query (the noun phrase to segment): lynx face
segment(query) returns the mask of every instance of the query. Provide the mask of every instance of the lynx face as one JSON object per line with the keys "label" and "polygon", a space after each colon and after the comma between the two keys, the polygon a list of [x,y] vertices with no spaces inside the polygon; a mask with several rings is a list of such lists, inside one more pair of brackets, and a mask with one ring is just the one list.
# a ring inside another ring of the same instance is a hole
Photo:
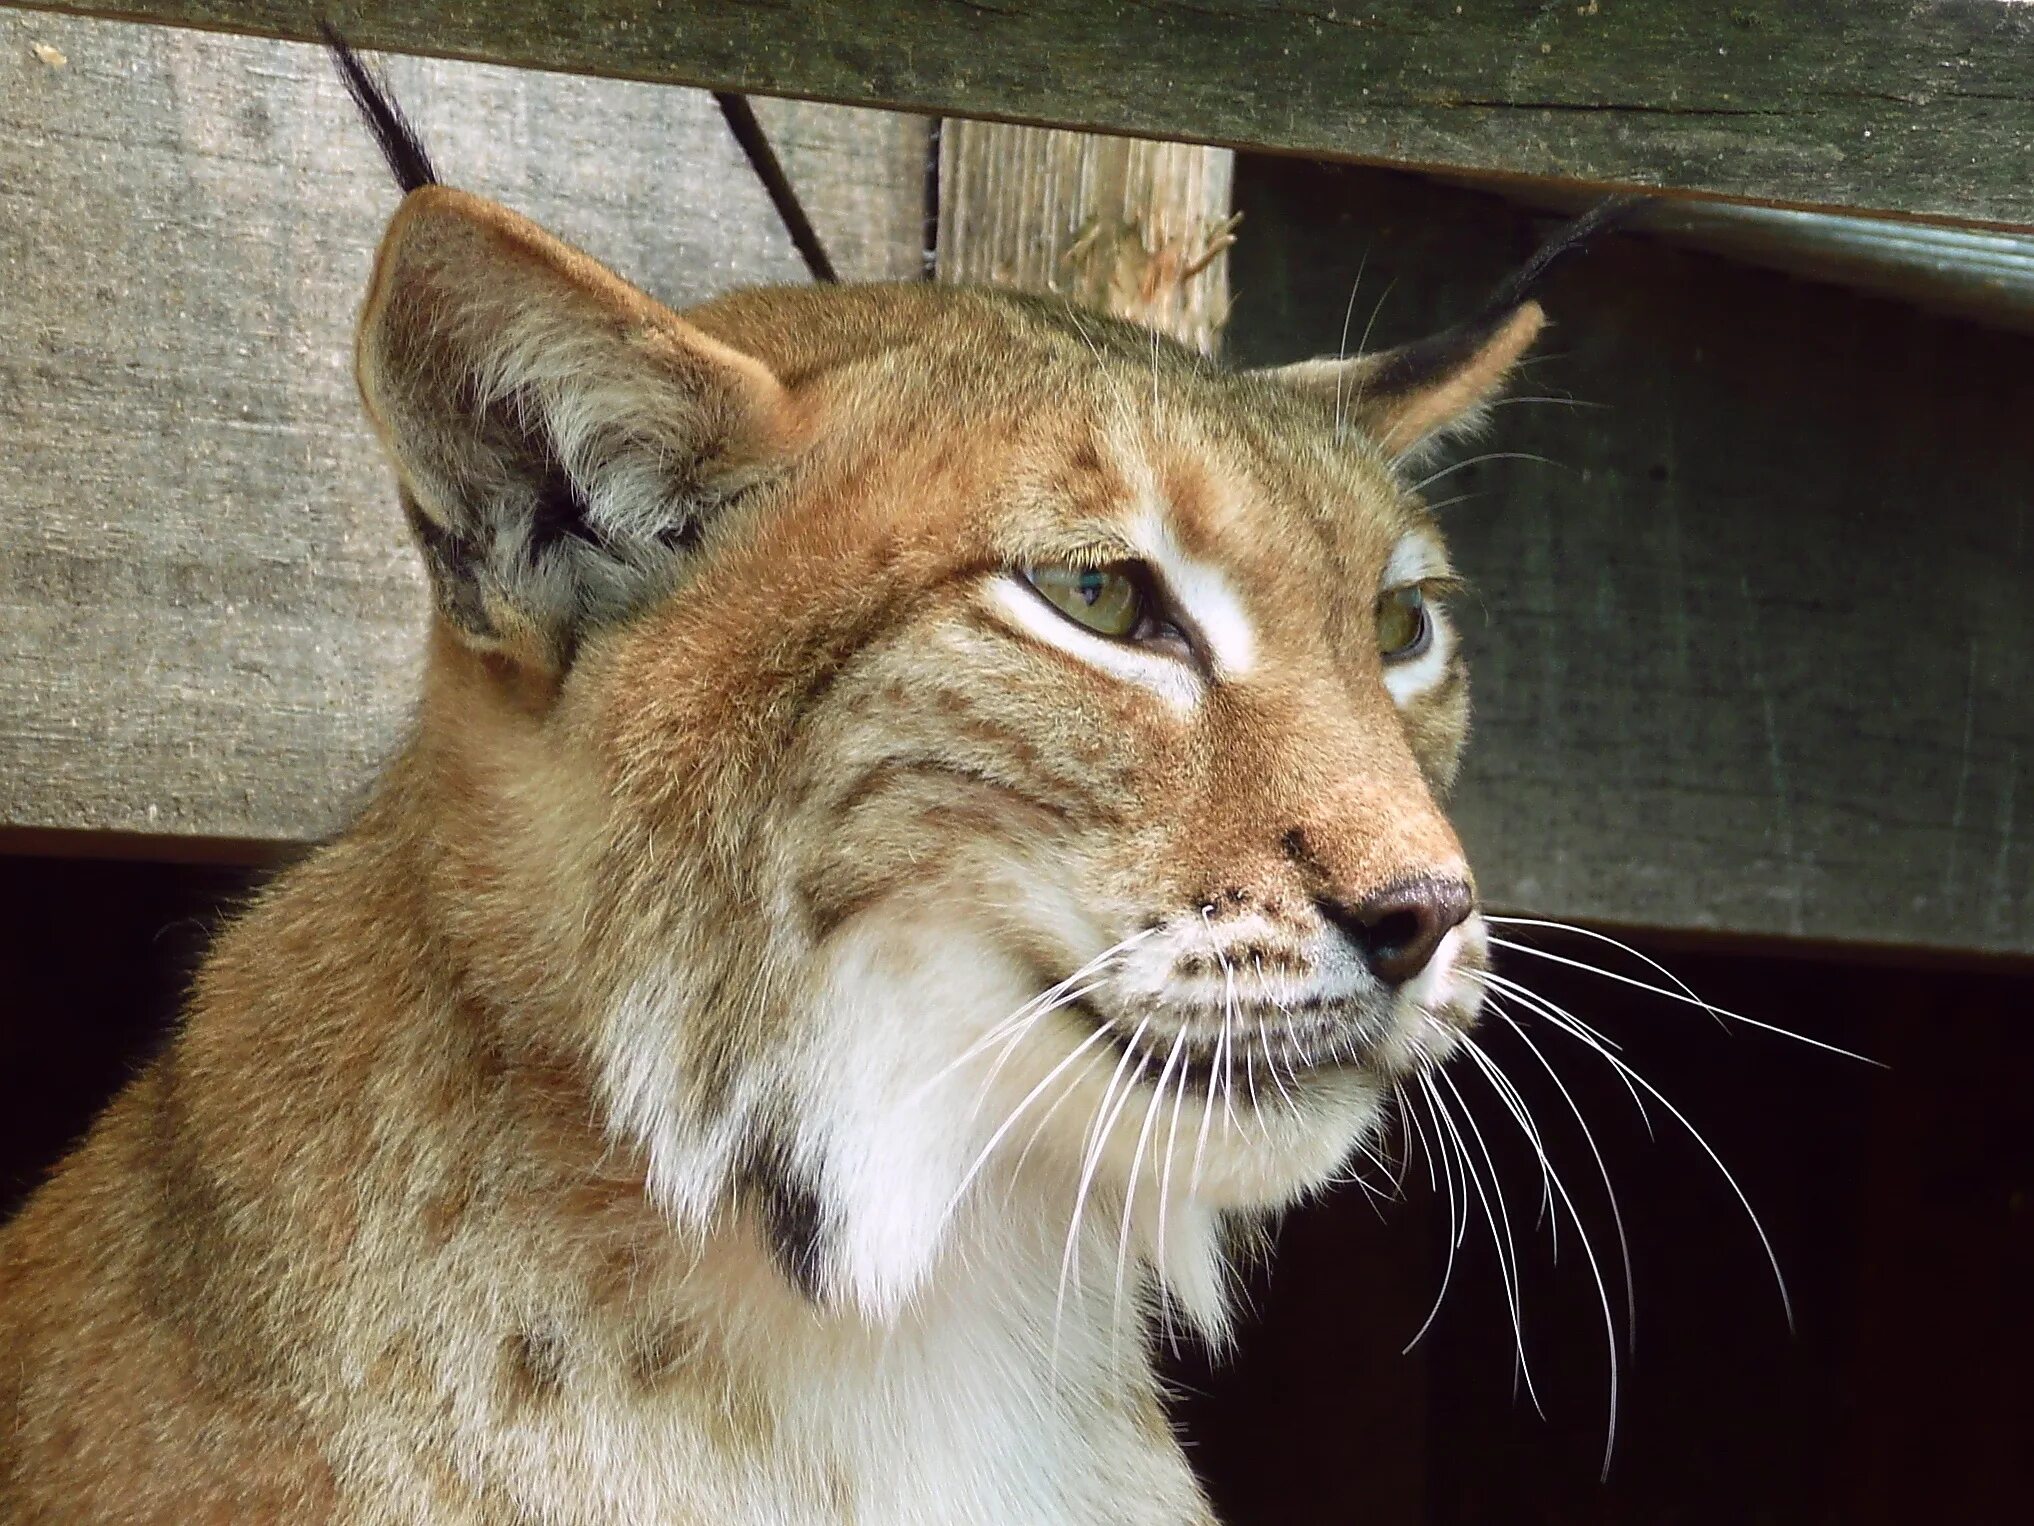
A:
{"label": "lynx face", "polygon": [[[1099,362],[1072,317],[1025,310],[1021,324],[996,313],[1016,376],[989,387],[965,377],[969,356],[928,354],[924,387],[892,391],[886,434],[927,418],[972,444],[960,475],[922,458],[863,463],[874,537],[894,535],[897,508],[924,549],[896,577],[897,619],[811,709],[794,748],[783,831],[804,945],[816,952],[888,942],[966,946],[977,998],[961,1021],[932,1021],[916,1042],[943,1065],[993,1039],[951,1082],[971,1095],[994,1072],[983,1121],[1012,1120],[1043,1151],[1122,1190],[1139,1163],[1208,1202],[1253,1206],[1281,1199],[1344,1156],[1382,1087],[1473,1017],[1476,995],[1459,974],[1481,957],[1469,871],[1434,796],[1453,771],[1467,720],[1465,673],[1439,597],[1449,573],[1439,535],[1368,444],[1336,444],[1332,419],[1281,406],[1268,383],[1212,375],[1137,336],[1115,334]],[[936,399],[966,393],[978,426]]]}
{"label": "lynx face", "polygon": [[680,1224],[745,1214],[805,1292],[886,1318],[922,1288],[958,1233],[996,1239],[999,1214],[1052,1215],[1071,1270],[1087,1221],[1150,1262],[1189,1317],[1220,1325],[1219,1217],[1277,1206],[1326,1178],[1371,1128],[1394,1082],[1444,1056],[1477,1014],[1485,939],[1469,868],[1437,800],[1454,773],[1469,714],[1443,541],[1397,463],[1485,400],[1542,321],[1518,300],[1439,341],[1388,355],[1234,375],[1138,330],[1042,301],[930,287],[749,293],[675,316],[502,209],[436,186],[413,193],[386,240],[362,327],[361,386],[394,457],[442,611],[424,749],[461,802],[462,835],[446,843],[505,998],[561,1014],[596,1065],[612,1131],[646,1150],[652,1191]]}

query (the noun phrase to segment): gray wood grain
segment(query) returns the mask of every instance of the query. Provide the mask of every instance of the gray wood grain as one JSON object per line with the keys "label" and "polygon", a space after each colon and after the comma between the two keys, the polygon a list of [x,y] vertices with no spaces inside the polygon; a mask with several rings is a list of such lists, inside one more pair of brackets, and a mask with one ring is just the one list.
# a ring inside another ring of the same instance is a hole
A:
{"label": "gray wood grain", "polygon": [[[1546,300],[1555,324],[1518,392],[1486,436],[1455,459],[1527,453],[1450,470],[1429,488],[1465,571],[1476,724],[1455,810],[1487,895],[1504,906],[1636,925],[2027,954],[2034,951],[2034,459],[2028,443],[2034,340],[1630,236],[1613,240],[1558,277]],[[1505,200],[1395,175],[1245,158],[1237,171],[1246,235],[1231,260],[1238,297],[1227,340],[1235,358],[1270,362],[1334,348],[1367,253],[1353,312],[1359,330],[1376,311],[1374,344],[1393,344],[1460,317],[1545,228]]]}
{"label": "gray wood grain", "polygon": [[2034,8],[1996,0],[1479,0],[1473,4],[1380,0],[1340,6],[1316,0],[1002,0],[836,0],[807,4],[685,0],[497,0],[358,0],[325,8],[290,0],[32,0],[54,8],[269,35],[308,37],[324,8],[363,46],[581,72],[1373,161],[1659,188],[1804,206],[1875,209],[1920,217],[2034,227]]}
{"label": "gray wood grain", "polygon": [[[425,605],[419,573],[350,379],[351,326],[377,238],[397,198],[321,53],[299,46],[8,11],[0,20],[0,826],[280,844],[306,841],[341,822],[400,733],[411,700]],[[687,303],[734,285],[806,276],[710,100],[701,93],[469,65],[396,60],[389,73],[449,179],[508,203],[585,247],[669,302]],[[784,158],[843,269],[854,276],[910,274],[918,267],[924,128],[917,119],[800,104],[774,113]]]}

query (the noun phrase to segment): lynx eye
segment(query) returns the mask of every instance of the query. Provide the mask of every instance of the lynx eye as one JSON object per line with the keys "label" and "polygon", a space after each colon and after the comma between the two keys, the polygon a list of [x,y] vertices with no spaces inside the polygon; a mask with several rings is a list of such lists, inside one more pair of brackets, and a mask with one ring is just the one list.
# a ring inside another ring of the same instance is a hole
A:
{"label": "lynx eye", "polygon": [[1376,608],[1376,629],[1379,653],[1387,661],[1400,661],[1415,657],[1425,650],[1431,641],[1432,621],[1420,586],[1416,584],[1386,591],[1379,597]]}
{"label": "lynx eye", "polygon": [[1115,639],[1128,639],[1137,634],[1146,617],[1148,601],[1143,583],[1126,565],[1102,567],[1038,566],[1027,569],[1025,576],[1040,595],[1068,618],[1094,632]]}

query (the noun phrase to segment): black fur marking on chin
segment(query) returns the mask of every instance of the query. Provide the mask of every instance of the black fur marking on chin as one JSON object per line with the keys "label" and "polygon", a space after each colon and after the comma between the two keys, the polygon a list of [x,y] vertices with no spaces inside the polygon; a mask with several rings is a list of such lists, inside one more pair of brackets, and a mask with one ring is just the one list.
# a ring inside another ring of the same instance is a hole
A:
{"label": "black fur marking on chin", "polygon": [[767,1136],[749,1147],[738,1172],[738,1183],[753,1205],[772,1257],[786,1278],[808,1299],[817,1303],[821,1298],[820,1276],[826,1230],[825,1213],[817,1188],[793,1162],[781,1141]]}
{"label": "black fur marking on chin", "polygon": [[321,20],[320,27],[342,80],[373,135],[400,189],[406,194],[421,187],[440,183],[428,154],[410,121],[387,89],[386,82],[363,61],[329,20]]}
{"label": "black fur marking on chin", "polygon": [[1365,384],[1366,393],[1386,395],[1425,384],[1466,364],[1525,301],[1530,300],[1557,266],[1588,249],[1601,235],[1618,228],[1655,198],[1629,195],[1608,198],[1563,226],[1492,292],[1476,314],[1459,324],[1386,353]]}

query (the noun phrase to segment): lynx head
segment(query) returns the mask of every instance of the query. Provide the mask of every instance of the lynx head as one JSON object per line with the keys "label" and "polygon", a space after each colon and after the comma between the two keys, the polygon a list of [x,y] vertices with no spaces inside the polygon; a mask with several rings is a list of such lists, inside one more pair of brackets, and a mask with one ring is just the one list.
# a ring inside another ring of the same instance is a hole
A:
{"label": "lynx head", "polygon": [[1012,1215],[1097,1216],[1137,1249],[1190,1319],[1220,1326],[1219,1226],[1321,1184],[1373,1126],[1395,1080],[1443,1056],[1476,1015],[1485,944],[1471,871],[1442,807],[1469,720],[1445,545],[1401,463],[1486,402],[1543,322],[1520,287],[1439,340],[1376,356],[1233,374],[1150,334],[1051,302],[933,285],[745,292],[677,315],[507,210],[429,184],[410,193],[384,241],[359,330],[359,377],[430,573],[438,612],[421,732],[407,775],[422,782],[451,945],[480,997],[585,1056],[615,1137],[642,1151],[656,1200],[685,1232],[760,1232],[785,1275],[812,1299],[887,1319],[928,1284],[963,1233],[978,1255]]}

